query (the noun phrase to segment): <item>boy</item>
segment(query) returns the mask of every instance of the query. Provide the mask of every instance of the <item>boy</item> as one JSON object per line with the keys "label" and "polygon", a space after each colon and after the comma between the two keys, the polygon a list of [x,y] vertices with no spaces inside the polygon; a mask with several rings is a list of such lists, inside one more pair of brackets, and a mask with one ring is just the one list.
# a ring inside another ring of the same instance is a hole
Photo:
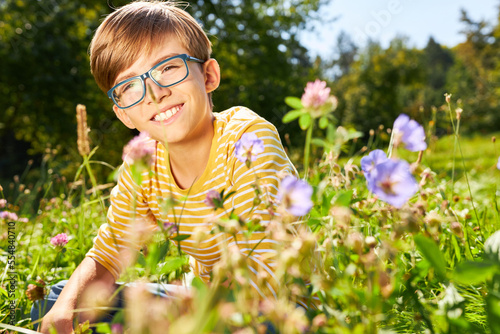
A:
{"label": "boy", "polygon": [[[211,94],[220,84],[220,69],[216,60],[210,58],[211,43],[198,23],[188,14],[171,3],[139,1],[126,5],[108,16],[97,30],[90,47],[91,69],[98,85],[113,100],[113,110],[123,124],[147,133],[150,138],[144,142],[155,150],[154,158],[147,171],[143,173],[140,185],[134,183],[129,164],[125,161],[117,185],[113,191],[106,224],[100,228],[93,247],[73,274],[42,322],[41,331],[46,333],[52,325],[61,333],[70,333],[79,298],[88,286],[96,282],[105,287],[112,288],[125,266],[122,260],[125,250],[130,247],[137,249],[141,246],[133,242],[134,227],[138,224],[149,229],[157,228],[156,222],[167,223],[177,222],[180,234],[192,235],[198,227],[211,228],[210,218],[215,210],[203,202],[210,190],[238,191],[225,202],[226,207],[233,208],[240,217],[247,218],[254,213],[260,215],[263,221],[270,221],[270,216],[263,204],[253,208],[255,194],[252,184],[257,177],[261,185],[267,183],[268,196],[276,199],[280,173],[298,174],[284,151],[277,132],[273,125],[245,107],[235,107],[219,113],[212,113]],[[229,246],[236,245],[241,253],[249,256],[252,285],[262,298],[275,295],[277,284],[268,255],[276,242],[265,237],[265,232],[254,232],[248,243],[238,234],[236,243],[232,236],[225,239]],[[182,251],[194,257],[193,272],[207,282],[214,264],[221,258],[221,234],[210,237],[198,244],[191,237],[181,242]],[[250,169],[235,156],[235,143],[248,133],[254,133],[264,144],[264,152],[260,153]],[[162,208],[162,202],[172,197],[177,200],[175,206],[166,213]],[[257,275],[263,272],[267,273],[267,284],[257,286]]]}

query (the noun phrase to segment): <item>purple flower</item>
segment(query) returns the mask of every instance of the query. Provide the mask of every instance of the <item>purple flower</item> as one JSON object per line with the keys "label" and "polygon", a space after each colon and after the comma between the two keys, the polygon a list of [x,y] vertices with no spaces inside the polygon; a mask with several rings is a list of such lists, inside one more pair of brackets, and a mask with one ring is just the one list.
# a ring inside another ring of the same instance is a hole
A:
{"label": "purple flower", "polygon": [[387,156],[384,151],[378,149],[369,153],[369,155],[362,158],[361,161],[361,167],[362,169],[365,173],[365,175],[369,175],[375,167],[377,165],[387,160]]}
{"label": "purple flower", "polygon": [[4,208],[7,204],[7,201],[4,199],[0,199],[0,208]]}
{"label": "purple flower", "polygon": [[500,171],[500,157],[499,157],[497,165],[497,169],[499,169]]}
{"label": "purple flower", "polygon": [[398,146],[401,142],[404,143],[406,149],[413,152],[425,150],[427,147],[425,140],[425,133],[423,127],[419,123],[414,120],[410,120],[409,116],[405,114],[401,114],[395,121],[393,127],[395,146]]}
{"label": "purple flower", "polygon": [[145,132],[141,132],[139,135],[130,140],[128,144],[124,147],[123,152],[122,159],[128,163],[133,164],[141,161],[147,164],[152,163],[152,158],[155,151],[155,146],[151,144],[149,135]]}
{"label": "purple flower", "polygon": [[63,247],[68,243],[69,239],[66,233],[61,233],[51,238],[50,243],[55,247]]}
{"label": "purple flower", "polygon": [[222,201],[220,193],[215,190],[211,189],[213,190],[208,191],[205,198],[204,203],[208,206],[214,209],[221,208],[222,208]]}
{"label": "purple flower", "polygon": [[264,145],[263,141],[259,139],[254,133],[246,133],[242,135],[241,139],[236,142],[235,147],[235,152],[236,158],[240,161],[246,163],[248,167],[251,161],[255,161],[258,154],[264,152]]}
{"label": "purple flower", "polygon": [[111,333],[114,334],[122,334],[123,332],[123,325],[118,323],[116,323],[111,325]]}
{"label": "purple flower", "polygon": [[178,231],[177,226],[173,223],[169,222],[165,222],[163,225],[163,230],[166,234],[168,238],[169,237],[176,233]]}
{"label": "purple flower", "polygon": [[294,176],[288,175],[281,182],[278,191],[278,198],[286,210],[293,215],[299,217],[307,214],[311,209],[313,205],[311,198],[313,191],[312,187],[305,181],[297,179]]}
{"label": "purple flower", "polygon": [[18,219],[18,215],[12,212],[7,211],[3,211],[1,212],[0,213],[0,218],[2,218],[9,221],[17,221]]}
{"label": "purple flower", "polygon": [[409,164],[403,160],[395,160],[389,159],[376,165],[370,174],[370,179],[367,178],[368,182],[368,187],[370,191],[378,196],[382,200],[398,208],[399,208],[411,198],[418,191],[418,186],[409,169]]}
{"label": "purple flower", "polygon": [[330,88],[325,87],[327,85],[325,81],[321,81],[317,78],[316,81],[307,83],[305,90],[305,92],[302,96],[301,101],[303,106],[307,108],[318,108],[326,103],[330,95]]}

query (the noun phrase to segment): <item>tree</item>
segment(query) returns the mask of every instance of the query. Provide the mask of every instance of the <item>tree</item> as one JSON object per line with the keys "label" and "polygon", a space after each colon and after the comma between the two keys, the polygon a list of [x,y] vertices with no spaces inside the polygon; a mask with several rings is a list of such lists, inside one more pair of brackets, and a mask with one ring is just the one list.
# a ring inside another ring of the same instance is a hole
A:
{"label": "tree", "polygon": [[339,92],[340,103],[338,113],[345,116],[340,120],[346,125],[354,125],[357,130],[367,133],[371,129],[375,129],[380,125],[391,126],[395,118],[402,112],[415,115],[418,111],[421,103],[420,91],[424,87],[425,77],[422,67],[422,51],[407,48],[404,39],[396,38],[391,43],[388,49],[384,50],[378,43],[371,42],[352,65],[349,74],[341,77],[335,84],[334,92]]}
{"label": "tree", "polygon": [[485,132],[498,130],[500,123],[500,118],[498,114],[500,94],[497,83],[500,78],[500,63],[497,56],[500,51],[500,43],[498,39],[500,35],[500,23],[497,22],[496,26],[492,27],[482,20],[476,22],[469,18],[466,12],[462,10],[462,16],[461,20],[465,26],[462,32],[466,36],[466,41],[456,46],[453,50],[456,56],[455,65],[449,70],[446,87],[448,91],[461,99],[464,111],[462,115],[462,123],[466,129],[474,131],[479,130]]}

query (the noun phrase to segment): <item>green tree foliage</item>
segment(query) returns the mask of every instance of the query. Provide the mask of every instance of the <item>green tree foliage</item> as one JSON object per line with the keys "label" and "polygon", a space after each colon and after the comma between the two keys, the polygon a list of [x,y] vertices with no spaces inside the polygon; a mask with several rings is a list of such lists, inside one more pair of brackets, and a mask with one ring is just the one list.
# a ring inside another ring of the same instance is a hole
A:
{"label": "green tree foliage", "polygon": [[[53,147],[60,146],[59,154],[65,157],[62,161],[77,161],[75,108],[78,103],[87,105],[93,146],[101,146],[95,158],[115,165],[119,164],[123,145],[130,137],[130,132],[116,120],[107,97],[99,90],[90,73],[87,49],[93,34],[103,16],[112,11],[106,1],[90,0],[85,1],[63,0],[3,0],[0,4],[0,140],[7,145],[1,145],[2,164],[0,171],[0,179],[21,171],[25,167],[15,162],[26,156],[25,148],[29,146],[29,153],[34,154],[42,152],[49,146]],[[317,75],[307,55],[307,50],[297,41],[297,34],[315,14],[324,0],[280,1],[212,0],[208,1],[192,1],[187,10],[204,25],[214,45],[214,55],[219,61],[222,71],[222,83],[214,97],[216,112],[234,105],[246,105],[274,123],[282,133],[294,130],[285,129],[279,120],[287,110],[282,100],[289,95],[299,95],[306,82]],[[122,6],[130,1],[113,0],[111,6]],[[67,174],[71,175],[75,166],[60,166],[70,169]]]}
{"label": "green tree foliage", "polygon": [[431,37],[423,51],[424,51],[423,57],[423,65],[425,72],[426,79],[423,100],[423,106],[439,106],[443,104],[443,97],[446,92],[447,75],[450,68],[454,64],[454,60],[452,51],[442,46]]}
{"label": "green tree foliage", "polygon": [[500,125],[500,116],[498,112],[500,105],[500,92],[498,83],[500,78],[500,63],[498,57],[500,50],[500,21],[493,27],[482,21],[475,22],[469,18],[466,12],[462,10],[462,16],[461,20],[465,26],[463,33],[467,40],[454,48],[456,60],[455,64],[448,73],[447,89],[461,98],[464,110],[463,117],[466,128],[473,131],[488,131],[497,130]]}
{"label": "green tree foliage", "polygon": [[[108,10],[106,4],[99,1],[93,3],[68,0],[38,1],[34,0],[16,1],[7,0],[2,2],[0,12],[0,56],[1,60],[0,65],[0,121],[3,125],[0,134],[0,138],[11,143],[15,147],[3,147],[2,150],[10,150],[11,154],[7,155],[2,151],[2,176],[6,176],[7,172],[18,173],[25,167],[11,164],[16,158],[25,156],[26,152],[20,152],[16,149],[19,142],[30,143],[28,154],[41,153],[48,147],[59,147],[61,156],[68,158],[60,161],[68,161],[76,156],[76,127],[75,108],[78,103],[86,104],[90,113],[91,128],[112,116],[107,99],[98,89],[90,73],[87,49],[92,35],[102,14]],[[101,140],[93,132],[95,144],[99,144]],[[111,152],[110,156],[119,156]],[[60,168],[69,167],[64,165]]]}
{"label": "green tree foliage", "polygon": [[388,126],[392,124],[393,120],[402,112],[413,114],[418,111],[421,91],[425,77],[422,65],[422,50],[407,48],[404,39],[394,39],[385,51],[378,43],[371,42],[366,49],[360,53],[357,60],[351,64],[348,74],[341,76],[334,84],[334,91],[339,94],[339,112],[341,123],[354,125],[357,129],[365,133],[381,124]]}

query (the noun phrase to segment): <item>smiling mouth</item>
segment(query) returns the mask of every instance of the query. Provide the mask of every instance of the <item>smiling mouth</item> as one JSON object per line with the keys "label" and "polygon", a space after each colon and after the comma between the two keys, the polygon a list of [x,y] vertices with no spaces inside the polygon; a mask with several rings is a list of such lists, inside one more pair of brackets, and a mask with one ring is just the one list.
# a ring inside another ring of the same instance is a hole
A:
{"label": "smiling mouth", "polygon": [[183,106],[184,105],[178,105],[156,115],[152,118],[152,120],[157,121],[164,121],[170,118],[176,114]]}

